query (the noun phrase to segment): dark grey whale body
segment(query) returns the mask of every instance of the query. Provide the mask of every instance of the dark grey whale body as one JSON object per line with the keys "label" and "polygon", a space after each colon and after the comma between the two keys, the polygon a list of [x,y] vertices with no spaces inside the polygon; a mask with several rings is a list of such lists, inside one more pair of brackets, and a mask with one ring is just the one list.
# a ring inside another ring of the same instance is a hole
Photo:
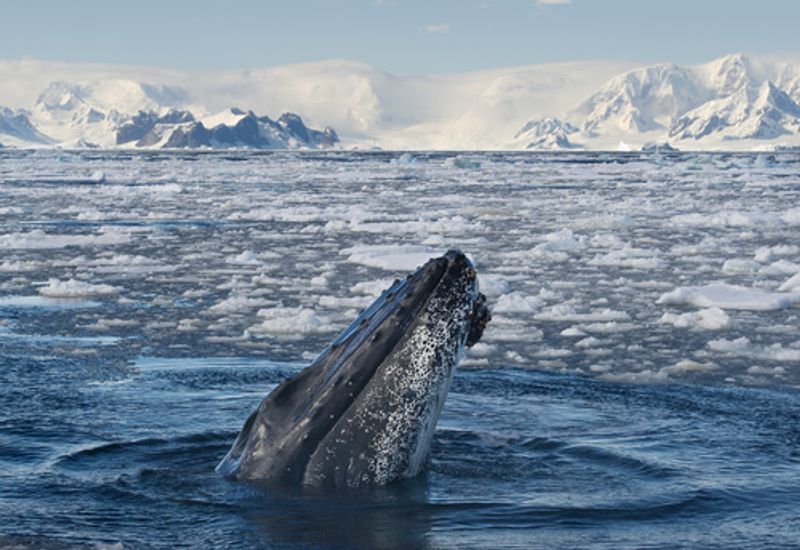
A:
{"label": "dark grey whale body", "polygon": [[370,306],[308,367],[273,390],[249,417],[232,447],[216,469],[229,478],[278,485],[326,487],[353,487],[384,484],[417,475],[427,463],[432,436],[456,367],[464,348],[478,341],[490,316],[472,264],[460,251],[451,251],[441,257],[432,259],[404,280],[398,280]]}

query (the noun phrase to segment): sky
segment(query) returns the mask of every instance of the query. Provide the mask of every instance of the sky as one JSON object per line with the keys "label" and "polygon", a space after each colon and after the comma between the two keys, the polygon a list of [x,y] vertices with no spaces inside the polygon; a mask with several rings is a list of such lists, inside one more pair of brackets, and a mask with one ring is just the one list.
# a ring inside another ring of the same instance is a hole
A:
{"label": "sky", "polygon": [[731,53],[800,55],[800,0],[287,0],[277,1],[213,0],[139,0],[135,3],[109,0],[4,0],[0,8],[4,22],[0,35],[0,59],[32,58],[49,60],[139,65],[189,70],[242,69],[341,58],[364,62],[398,75],[455,73],[481,69],[577,60],[612,59],[646,64],[667,61],[683,64],[701,63]]}

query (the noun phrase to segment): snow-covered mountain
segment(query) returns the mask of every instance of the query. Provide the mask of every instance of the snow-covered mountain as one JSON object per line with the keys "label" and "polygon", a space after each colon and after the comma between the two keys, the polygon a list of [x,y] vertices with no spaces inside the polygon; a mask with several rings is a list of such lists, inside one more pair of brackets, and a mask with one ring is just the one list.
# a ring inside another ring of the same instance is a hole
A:
{"label": "snow-covered mountain", "polygon": [[771,81],[765,81],[757,89],[746,85],[727,96],[710,100],[678,117],[669,128],[669,137],[679,139],[700,139],[717,134],[726,139],[773,139],[786,135],[797,134],[800,129],[800,107],[787,93],[780,89]]}
{"label": "snow-covered mountain", "polygon": [[[453,75],[400,77],[362,63],[338,60],[242,71],[196,73],[138,68],[25,61],[0,61],[0,106],[0,140],[4,145],[42,147],[221,147],[292,148],[343,147],[409,149],[616,149],[623,146],[637,149],[648,143],[669,144],[680,149],[750,149],[800,145],[800,60],[734,54],[701,65],[683,66],[668,63],[642,67],[616,62],[576,62],[498,69]],[[276,119],[254,113],[286,113]]]}
{"label": "snow-covered mountain", "polygon": [[48,145],[54,142],[36,129],[36,128],[30,121],[26,113],[9,109],[5,107],[0,107],[0,136],[2,136],[6,144],[24,144],[28,143],[44,145]]}
{"label": "snow-covered mountain", "polygon": [[691,149],[724,147],[735,149],[737,140],[745,147],[751,147],[760,142],[785,138],[792,143],[798,143],[800,127],[800,64],[749,58],[737,53],[703,65],[688,67],[665,64],[635,69],[612,79],[571,113],[569,119],[583,130],[579,138],[591,143],[613,140],[640,141],[645,137],[650,140],[668,140],[683,148]]}
{"label": "snow-covered mountain", "polygon": [[578,128],[569,123],[556,118],[546,118],[541,120],[532,120],[527,123],[518,131],[514,137],[514,142],[522,145],[527,149],[546,149],[550,150],[567,149],[578,147],[569,141],[569,135],[578,132]]}
{"label": "snow-covered mountain", "polygon": [[286,112],[276,122],[265,116],[259,117],[251,111],[245,112],[235,107],[225,112],[207,118],[208,128],[203,121],[198,121],[190,111],[173,109],[161,114],[151,111],[141,111],[118,127],[116,131],[116,145],[123,146],[132,144],[137,147],[191,148],[206,147],[216,148],[243,147],[259,149],[283,149],[331,147],[339,140],[333,128],[327,127],[322,131],[309,129],[298,115]]}

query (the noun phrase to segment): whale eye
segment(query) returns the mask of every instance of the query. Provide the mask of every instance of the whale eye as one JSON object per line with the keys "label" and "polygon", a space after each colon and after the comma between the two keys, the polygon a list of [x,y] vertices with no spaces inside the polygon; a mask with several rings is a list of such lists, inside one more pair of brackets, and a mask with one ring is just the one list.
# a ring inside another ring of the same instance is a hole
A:
{"label": "whale eye", "polygon": [[474,268],[470,267],[467,267],[465,271],[465,275],[468,280],[474,280],[476,277],[476,272]]}

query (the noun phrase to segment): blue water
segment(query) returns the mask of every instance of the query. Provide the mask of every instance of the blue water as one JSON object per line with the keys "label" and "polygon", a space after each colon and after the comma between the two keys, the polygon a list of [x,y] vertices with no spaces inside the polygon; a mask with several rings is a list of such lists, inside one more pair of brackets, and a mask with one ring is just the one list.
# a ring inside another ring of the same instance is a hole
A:
{"label": "blue water", "polygon": [[[797,241],[800,197],[799,155],[564,155],[474,154],[459,168],[449,154],[417,154],[412,165],[391,164],[399,154],[208,154],[3,151],[0,155],[0,548],[788,548],[800,548],[800,320],[797,307],[773,311],[728,311],[731,325],[721,330],[681,329],[660,322],[661,315],[692,310],[656,305],[657,297],[676,286],[723,281],[772,291],[790,276],[787,262],[800,263]],[[371,300],[353,285],[388,280],[403,273],[354,260],[348,248],[376,245],[460,246],[474,257],[491,305],[508,294],[532,307],[497,311],[479,350],[458,369],[434,439],[430,469],[423,477],[380,489],[333,494],[276,492],[223,479],[213,472],[249,413],[272,387],[301,368]],[[264,308],[312,309],[323,323],[291,333],[258,333]],[[112,285],[119,294],[45,299],[38,292],[50,279]],[[565,227],[585,243],[583,249],[540,255],[534,248]],[[613,236],[653,263],[597,263],[617,246]],[[750,272],[724,272],[726,259],[751,259],[763,245],[775,250]],[[559,304],[575,309],[573,317],[536,316]],[[87,185],[84,175],[103,170],[105,181]],[[580,329],[594,341],[567,336],[564,329]],[[743,342],[746,346],[710,346],[711,341]],[[686,214],[702,214],[691,225],[680,222]],[[259,259],[236,263],[248,249]],[[617,321],[602,320],[608,309],[617,312]]]}
{"label": "blue water", "polygon": [[94,361],[33,357],[6,361],[2,373],[0,477],[2,529],[9,535],[37,534],[51,541],[85,544],[120,542],[130,548],[209,547],[390,547],[394,548],[537,547],[665,548],[670,547],[795,547],[800,531],[800,396],[794,391],[686,386],[634,386],[517,369],[460,370],[457,375],[435,438],[430,472],[422,478],[371,492],[334,495],[273,494],[258,488],[221,479],[213,471],[250,410],[269,389],[300,366],[250,359],[140,359],[127,369],[107,369],[101,357]]}

